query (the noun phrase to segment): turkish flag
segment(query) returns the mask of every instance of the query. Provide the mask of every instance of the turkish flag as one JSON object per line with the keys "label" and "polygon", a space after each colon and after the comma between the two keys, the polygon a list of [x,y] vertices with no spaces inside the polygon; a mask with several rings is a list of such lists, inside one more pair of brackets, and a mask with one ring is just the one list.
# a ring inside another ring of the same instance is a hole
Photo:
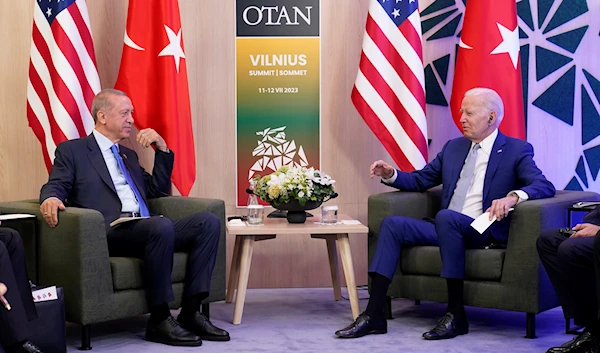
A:
{"label": "turkish flag", "polygon": [[461,103],[465,92],[476,87],[490,88],[496,91],[502,98],[505,110],[500,129],[504,134],[525,140],[524,112],[519,49],[519,33],[515,0],[499,0],[489,1],[475,0],[467,2],[464,21],[458,51],[450,106],[454,121],[461,131],[460,116]]}
{"label": "turkish flag", "polygon": [[176,155],[172,178],[172,182],[182,195],[188,196],[196,177],[196,165],[186,66],[179,9],[177,0],[129,0],[129,5],[122,60],[115,88],[126,92],[133,101],[135,125],[138,129],[153,128],[164,138],[168,146]]}

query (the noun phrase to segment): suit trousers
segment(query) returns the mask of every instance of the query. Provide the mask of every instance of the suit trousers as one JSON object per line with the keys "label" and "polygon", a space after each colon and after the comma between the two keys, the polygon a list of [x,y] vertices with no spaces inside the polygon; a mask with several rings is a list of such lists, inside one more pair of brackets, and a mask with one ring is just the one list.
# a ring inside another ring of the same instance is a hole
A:
{"label": "suit trousers", "polygon": [[188,297],[196,294],[209,292],[213,269],[215,265],[221,229],[220,222],[216,216],[207,212],[202,212],[177,220],[173,221],[165,217],[153,216],[149,218],[123,223],[110,228],[107,235],[107,239],[110,256],[120,256],[141,258],[144,262],[143,271],[143,277],[148,305],[153,306],[174,301],[171,278],[174,252],[188,252],[184,297]]}
{"label": "suit trousers", "polygon": [[380,227],[379,236],[375,253],[368,272],[376,272],[392,280],[401,257],[401,251],[403,246],[439,246],[442,263],[441,277],[463,279],[465,271],[465,249],[472,248],[482,248],[491,242],[491,234],[488,230],[481,234],[470,226],[473,218],[451,210],[443,209],[437,213],[433,223],[428,221],[399,216],[391,216],[384,219]]}
{"label": "suit trousers", "polygon": [[21,237],[17,231],[7,228],[0,228],[0,282],[2,282],[7,286],[8,290],[5,297],[12,307],[10,311],[6,310],[4,307],[0,307],[0,343],[5,347],[12,344],[23,341],[27,339],[28,326],[28,322],[38,317],[32,298],[25,260],[24,249]]}
{"label": "suit trousers", "polygon": [[594,248],[600,249],[600,237],[582,237],[568,238],[559,233],[557,229],[543,231],[537,240],[537,251],[555,290],[562,306],[565,319],[573,318],[576,325],[588,326],[596,321],[598,314],[598,308],[596,290],[597,275],[594,270]]}

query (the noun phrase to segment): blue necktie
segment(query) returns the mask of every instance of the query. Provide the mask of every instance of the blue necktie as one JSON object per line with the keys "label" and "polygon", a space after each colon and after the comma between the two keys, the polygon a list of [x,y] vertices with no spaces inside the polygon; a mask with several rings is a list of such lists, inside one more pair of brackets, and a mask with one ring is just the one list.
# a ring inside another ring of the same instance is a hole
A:
{"label": "blue necktie", "polygon": [[138,202],[140,210],[140,215],[143,217],[149,217],[150,215],[149,211],[146,205],[130,175],[119,152],[117,145],[112,145],[110,148],[117,161],[118,165],[126,180],[126,181],[131,188]]}
{"label": "blue necktie", "polygon": [[472,183],[474,176],[474,171],[477,158],[477,153],[480,148],[480,144],[475,144],[468,156],[463,167],[453,195],[449,205],[448,209],[461,213],[464,205],[467,193]]}

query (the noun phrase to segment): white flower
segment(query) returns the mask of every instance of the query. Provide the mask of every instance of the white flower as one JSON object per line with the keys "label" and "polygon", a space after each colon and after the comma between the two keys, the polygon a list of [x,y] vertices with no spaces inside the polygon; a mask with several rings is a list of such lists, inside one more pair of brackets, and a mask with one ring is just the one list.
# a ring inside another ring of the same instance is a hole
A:
{"label": "white flower", "polygon": [[328,175],[320,171],[313,168],[309,168],[297,166],[285,166],[280,168],[269,176],[259,179],[255,188],[255,193],[265,201],[270,202],[285,203],[295,199],[303,203],[309,201],[321,201],[326,200],[332,196],[337,196],[333,187],[334,180]]}

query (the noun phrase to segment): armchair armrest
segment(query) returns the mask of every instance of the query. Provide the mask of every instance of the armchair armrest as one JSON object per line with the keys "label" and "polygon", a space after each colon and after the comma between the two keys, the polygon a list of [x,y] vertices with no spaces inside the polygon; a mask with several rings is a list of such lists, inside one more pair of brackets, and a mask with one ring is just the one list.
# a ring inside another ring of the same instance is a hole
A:
{"label": "armchair armrest", "polygon": [[574,191],[557,191],[556,196],[545,199],[527,201],[517,206],[513,212],[508,240],[506,256],[503,269],[502,282],[531,286],[534,279],[530,277],[531,271],[543,270],[539,263],[536,247],[536,242],[541,232],[549,229],[567,226],[567,209],[579,201],[600,201],[600,195],[594,192]]}
{"label": "armchair armrest", "polygon": [[368,223],[370,235],[377,237],[381,223],[385,217],[392,216],[404,216],[419,219],[427,218],[428,217],[433,218],[439,210],[441,202],[441,197],[442,189],[440,185],[425,192],[412,192],[398,191],[375,194],[368,197]]}
{"label": "armchair armrest", "polygon": [[66,299],[65,306],[67,320],[84,324],[91,323],[89,317],[104,316],[97,312],[109,306],[106,302],[111,300],[113,289],[104,222],[102,214],[95,210],[72,207],[67,207],[65,211],[59,211],[59,224],[54,228],[50,228],[43,219],[39,209],[39,203],[37,200],[9,202],[0,202],[0,212],[7,213],[25,213],[37,215],[37,227],[39,235],[38,256],[40,285],[55,285],[63,287]]}
{"label": "armchair armrest", "polygon": [[173,220],[175,220],[183,218],[198,212],[211,212],[221,219],[223,222],[222,226],[224,226],[225,214],[225,205],[223,200],[215,199],[188,197],[174,196],[165,197],[152,199],[149,200],[149,207],[152,212],[157,214],[161,214]]}

